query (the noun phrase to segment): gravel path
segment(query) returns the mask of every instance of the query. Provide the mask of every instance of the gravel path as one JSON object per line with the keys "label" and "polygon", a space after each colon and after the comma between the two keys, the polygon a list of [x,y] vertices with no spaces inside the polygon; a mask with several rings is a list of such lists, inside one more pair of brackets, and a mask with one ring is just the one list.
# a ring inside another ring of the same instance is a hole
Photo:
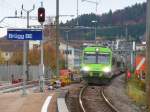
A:
{"label": "gravel path", "polygon": [[106,96],[108,96],[114,105],[116,107],[117,107],[120,112],[144,112],[142,111],[135,105],[134,105],[132,100],[127,96],[125,88],[124,75],[121,75],[113,80],[111,85],[105,89]]}

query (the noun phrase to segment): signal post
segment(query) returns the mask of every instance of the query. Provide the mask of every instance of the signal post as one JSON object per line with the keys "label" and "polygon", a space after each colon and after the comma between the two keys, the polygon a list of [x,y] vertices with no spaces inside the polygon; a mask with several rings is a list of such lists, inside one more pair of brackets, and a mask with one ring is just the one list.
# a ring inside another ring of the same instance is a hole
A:
{"label": "signal post", "polygon": [[43,24],[45,20],[45,8],[43,6],[43,2],[41,2],[41,6],[42,7],[38,8],[38,22],[40,22],[42,29],[42,39],[40,43],[41,45],[41,54],[40,63],[41,61],[40,66],[40,79],[39,80],[40,92],[44,92],[44,55],[42,54],[44,54],[43,50],[44,52],[43,47],[44,36],[43,32],[44,34],[43,30],[44,30]]}

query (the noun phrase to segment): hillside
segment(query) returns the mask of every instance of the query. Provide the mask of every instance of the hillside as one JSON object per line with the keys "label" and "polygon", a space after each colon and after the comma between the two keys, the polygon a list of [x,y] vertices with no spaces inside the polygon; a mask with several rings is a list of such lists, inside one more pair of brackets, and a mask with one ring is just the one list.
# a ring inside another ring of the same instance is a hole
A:
{"label": "hillside", "polygon": [[[97,21],[96,25],[97,27],[97,33],[98,37],[108,38],[125,37],[125,33],[127,28],[128,30],[128,35],[132,38],[138,40],[139,36],[142,36],[145,32],[146,11],[146,3],[141,3],[143,4],[136,4],[134,5],[121,10],[116,10],[118,11],[112,12],[111,10],[107,13],[105,13],[101,15],[96,15],[92,13],[90,14],[85,14],[78,17],[78,21],[80,26],[93,27],[95,27],[92,21]],[[75,30],[71,32],[71,39],[90,39],[94,39],[94,32],[91,28],[91,30],[86,30],[80,31],[82,30],[75,31]],[[68,21],[64,24],[70,26],[75,26],[77,22],[77,18]],[[61,33],[63,36],[64,38],[64,34],[62,30]]]}

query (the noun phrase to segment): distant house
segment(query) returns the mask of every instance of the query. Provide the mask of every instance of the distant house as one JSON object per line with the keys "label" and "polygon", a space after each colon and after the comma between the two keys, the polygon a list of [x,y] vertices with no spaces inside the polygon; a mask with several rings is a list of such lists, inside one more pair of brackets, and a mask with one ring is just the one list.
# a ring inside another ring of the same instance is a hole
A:
{"label": "distant house", "polygon": [[5,60],[6,61],[7,61],[12,57],[14,52],[21,51],[23,50],[23,42],[21,41],[14,41],[6,40],[5,38],[1,38],[0,41],[0,51],[3,53],[1,54],[2,56]]}
{"label": "distant house", "polygon": [[136,47],[137,52],[138,51],[142,51],[146,49],[146,44],[137,44]]}
{"label": "distant house", "polygon": [[68,46],[68,52],[67,51],[67,45],[63,42],[61,42],[59,48],[61,53],[64,54],[65,58],[65,62],[66,62],[66,58],[67,54],[68,54],[68,68],[72,70],[76,68],[79,68],[80,64],[80,56],[81,52],[79,48],[77,48],[70,44]]}

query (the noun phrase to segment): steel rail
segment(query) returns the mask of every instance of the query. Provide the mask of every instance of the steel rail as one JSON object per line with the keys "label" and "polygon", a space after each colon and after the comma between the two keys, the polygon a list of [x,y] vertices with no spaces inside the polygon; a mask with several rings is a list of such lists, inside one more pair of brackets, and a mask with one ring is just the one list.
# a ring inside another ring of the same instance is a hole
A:
{"label": "steel rail", "polygon": [[[102,87],[100,92],[101,96],[104,100],[104,101],[108,106],[109,107],[110,107],[113,112],[120,112],[108,99],[105,95],[104,92],[104,87]],[[79,94],[79,103],[80,107],[83,112],[87,112],[86,111],[83,105],[82,96],[84,92],[88,86],[89,85],[85,85],[81,90]]]}
{"label": "steel rail", "polygon": [[104,92],[104,88],[102,87],[101,91],[101,95],[104,100],[111,109],[115,112],[119,112],[117,108],[111,103],[105,95]]}
{"label": "steel rail", "polygon": [[86,112],[84,106],[83,107],[82,97],[83,93],[88,86],[89,85],[85,85],[81,90],[79,94],[79,100],[80,108],[81,108],[83,112]]}
{"label": "steel rail", "polygon": [[[10,85],[0,87],[0,92],[9,90],[18,88],[22,88],[22,82],[19,82],[21,83]],[[26,86],[35,85],[33,84],[38,84],[38,81],[36,80],[34,81],[28,81],[26,85]]]}

